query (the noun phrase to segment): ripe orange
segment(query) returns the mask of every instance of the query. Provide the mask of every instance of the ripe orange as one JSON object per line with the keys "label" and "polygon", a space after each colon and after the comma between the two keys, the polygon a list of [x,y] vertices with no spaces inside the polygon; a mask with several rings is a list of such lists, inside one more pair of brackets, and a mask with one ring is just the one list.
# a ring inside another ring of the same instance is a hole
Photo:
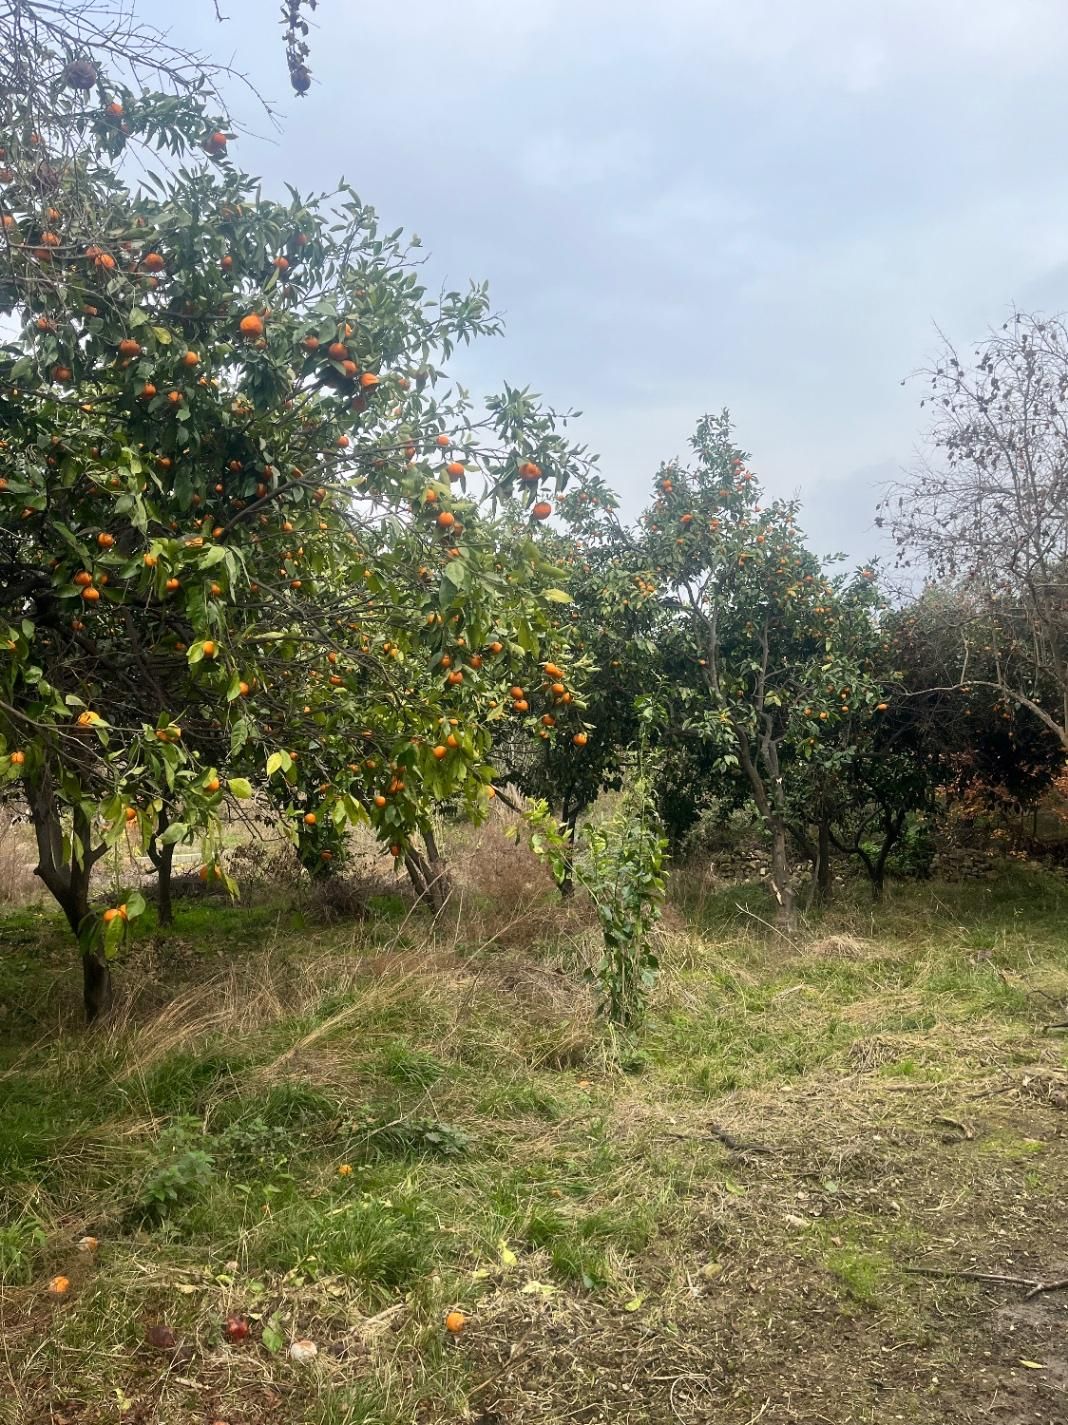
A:
{"label": "ripe orange", "polygon": [[338,437],[337,446],[342,449],[348,448],[350,441],[349,437],[343,433],[342,435]]}
{"label": "ripe orange", "polygon": [[436,524],[443,529],[450,529],[456,522],[455,515],[448,511],[442,511],[437,517]]}
{"label": "ripe orange", "polygon": [[205,640],[202,646],[204,657],[210,659],[214,657],[216,652],[216,645],[214,641],[210,640]]}
{"label": "ripe orange", "polygon": [[520,465],[519,470],[520,478],[527,481],[536,481],[540,479],[542,472],[540,467],[533,462],[527,461]]}
{"label": "ripe orange", "polygon": [[273,260],[273,264],[279,272],[284,272],[288,270],[290,264],[288,258],[281,254]]}
{"label": "ripe orange", "polygon": [[61,365],[57,365],[52,372],[53,379],[58,382],[69,382],[72,378],[72,372],[71,368]]}
{"label": "ripe orange", "polygon": [[566,690],[565,685],[561,682],[555,682],[551,684],[551,692],[558,697],[562,696]]}
{"label": "ripe orange", "polygon": [[108,532],[101,532],[97,537],[97,543],[101,548],[106,549],[113,547],[115,543],[115,537]]}
{"label": "ripe orange", "polygon": [[447,754],[447,748],[443,745],[438,744],[433,749],[433,756],[438,760],[442,760]]}
{"label": "ripe orange", "polygon": [[183,396],[181,392],[176,390],[172,390],[168,394],[167,398],[170,403],[174,405],[181,403]]}
{"label": "ripe orange", "polygon": [[173,577],[167,579],[165,587],[168,592],[176,592],[181,586],[179,578]]}
{"label": "ripe orange", "polygon": [[19,766],[24,765],[26,760],[24,751],[16,750],[10,754],[10,761],[12,765]]}
{"label": "ripe orange", "polygon": [[500,641],[494,640],[489,646],[490,652],[495,655],[499,655],[503,650],[503,645]]}
{"label": "ripe orange", "polygon": [[134,339],[130,338],[123,338],[118,345],[118,351],[121,356],[128,357],[133,357],[139,355],[142,349],[140,343]]}
{"label": "ripe orange", "polygon": [[552,505],[547,501],[538,501],[532,508],[532,515],[535,520],[542,521],[548,518],[552,512]]}
{"label": "ripe orange", "polygon": [[446,466],[446,471],[450,478],[457,478],[465,473],[465,467],[461,462],[453,461]]}
{"label": "ripe orange", "polygon": [[436,438],[435,444],[440,448],[446,448],[452,443],[450,437],[445,434],[439,434]]}
{"label": "ripe orange", "polygon": [[137,809],[129,805],[125,810],[125,819],[128,823],[137,819],[138,815]]}
{"label": "ripe orange", "polygon": [[446,739],[446,744],[449,748],[458,749],[460,745],[459,740],[454,733],[450,733]]}
{"label": "ripe orange", "polygon": [[313,812],[309,812],[305,814],[303,819],[305,824],[310,827],[314,827],[317,823],[317,815]]}
{"label": "ripe orange", "polygon": [[541,721],[544,726],[551,727],[555,725],[556,719],[552,714],[547,713],[542,716]]}
{"label": "ripe orange", "polygon": [[514,699],[521,699],[524,695],[524,689],[517,685],[510,688],[510,696]]}
{"label": "ripe orange", "polygon": [[355,379],[358,373],[358,368],[354,360],[346,359],[341,363],[344,374],[351,379]]}
{"label": "ripe orange", "polygon": [[83,587],[90,585],[93,581],[93,576],[87,571],[82,570],[74,575],[72,581],[76,586]]}
{"label": "ripe orange", "polygon": [[526,699],[518,699],[513,704],[513,708],[516,713],[521,714],[526,713],[529,709],[529,705]]}
{"label": "ripe orange", "polygon": [[156,273],[162,271],[165,266],[164,258],[157,252],[149,252],[143,258],[141,264],[142,268],[151,273]]}
{"label": "ripe orange", "polygon": [[480,655],[475,654],[470,657],[468,661],[470,667],[476,671],[482,668],[483,660]]}
{"label": "ripe orange", "polygon": [[[156,396],[157,392],[156,386],[150,382],[143,384],[140,394],[143,399],[150,400]],[[160,465],[164,464],[161,460]]]}
{"label": "ripe orange", "polygon": [[574,735],[573,740],[574,744],[579,747],[585,747],[589,740],[587,732],[581,731]]}
{"label": "ripe orange", "polygon": [[387,797],[381,794],[377,794],[373,799],[374,805],[379,809],[384,808],[387,804]]}
{"label": "ripe orange", "polygon": [[247,337],[258,337],[262,335],[264,327],[261,317],[255,313],[250,313],[241,318],[239,328],[241,334]]}
{"label": "ripe orange", "polygon": [[200,360],[199,354],[195,351],[189,350],[184,355],[182,359],[183,363],[186,367],[192,368],[199,364]]}
{"label": "ripe orange", "polygon": [[84,601],[88,603],[93,603],[98,602],[101,596],[99,590],[90,586],[83,588],[81,596]]}
{"label": "ripe orange", "polygon": [[318,350],[320,343],[319,338],[314,335],[309,335],[304,340],[302,344],[307,351],[311,353]]}
{"label": "ripe orange", "polygon": [[250,690],[250,685],[244,681],[239,682],[239,692],[242,697],[248,697]]}
{"label": "ripe orange", "polygon": [[227,254],[220,259],[220,266],[223,271],[230,271],[233,266],[233,258],[231,255]]}
{"label": "ripe orange", "polygon": [[70,1286],[69,1278],[62,1275],[57,1275],[50,1280],[48,1286],[48,1294],[54,1297],[64,1296],[69,1292]]}
{"label": "ripe orange", "polygon": [[457,1310],[454,1310],[447,1313],[445,1320],[445,1326],[447,1331],[451,1334],[456,1335],[463,1331],[466,1322],[463,1313]]}
{"label": "ripe orange", "polygon": [[101,252],[94,258],[94,264],[96,267],[106,271],[115,270],[116,264],[114,257],[107,253]]}
{"label": "ripe orange", "polygon": [[328,355],[330,359],[336,362],[343,362],[349,355],[349,351],[346,345],[339,341],[334,341],[328,348]]}
{"label": "ripe orange", "polygon": [[448,673],[446,680],[449,685],[454,686],[458,685],[463,682],[464,676],[462,670],[453,670]]}
{"label": "ripe orange", "polygon": [[380,377],[374,373],[368,372],[364,372],[360,378],[360,385],[364,388],[371,388],[380,384]]}

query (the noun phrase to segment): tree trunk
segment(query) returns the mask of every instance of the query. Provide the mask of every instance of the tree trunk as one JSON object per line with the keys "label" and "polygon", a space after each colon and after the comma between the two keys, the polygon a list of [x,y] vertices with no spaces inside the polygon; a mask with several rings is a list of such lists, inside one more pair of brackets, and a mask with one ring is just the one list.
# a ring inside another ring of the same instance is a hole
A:
{"label": "tree trunk", "polygon": [[877,902],[882,900],[884,889],[886,868],[890,854],[900,838],[904,828],[906,818],[904,813],[897,813],[884,817],[884,835],[876,860],[868,866],[872,884],[873,899]]}
{"label": "tree trunk", "polygon": [[779,817],[773,817],[771,821],[772,837],[771,873],[773,892],[777,902],[775,923],[778,928],[791,934],[796,928],[796,893],[790,878],[787,851],[787,829]]}
{"label": "tree trunk", "polygon": [[27,780],[26,792],[38,850],[38,864],[35,871],[59,905],[79,945],[83,964],[83,1000],[87,1025],[107,1013],[113,1005],[113,992],[110,966],[87,942],[87,922],[89,914],[89,886],[93,866],[105,852],[105,846],[91,847],[91,824],[85,812],[78,806],[72,810],[70,855],[64,855],[62,818],[50,772],[45,768],[36,778]]}
{"label": "tree trunk", "polygon": [[453,892],[446,864],[439,851],[433,831],[429,827],[422,833],[427,850],[428,883],[427,888],[430,901],[436,914],[441,914]]}
{"label": "tree trunk", "polygon": [[113,989],[110,965],[93,951],[83,951],[83,999],[86,1023],[91,1024],[96,1020],[110,1012],[113,1005]]}
{"label": "tree trunk", "polygon": [[817,835],[816,898],[818,904],[823,905],[830,899],[832,887],[832,873],[830,827],[829,817],[822,815],[818,824]]}
{"label": "tree trunk", "polygon": [[440,914],[444,909],[451,895],[452,889],[446,865],[440,854],[432,832],[426,832],[423,837],[428,850],[426,856],[413,845],[409,845],[404,854],[404,861],[409,878],[419,900],[427,900],[435,914]]}
{"label": "tree trunk", "polygon": [[775,923],[780,930],[791,932],[796,928],[796,892],[790,879],[787,851],[787,825],[778,758],[777,745],[768,737],[760,744],[771,780],[772,795],[753,757],[751,742],[744,728],[736,724],[734,730],[738,748],[740,764],[750,783],[757,808],[772,833],[772,884],[777,903]]}
{"label": "tree trunk", "polygon": [[[175,848],[174,844],[161,845],[154,836],[148,843],[148,855],[157,875],[157,922],[162,929],[173,925],[172,878],[174,853]],[[165,830],[169,824],[165,808],[160,815],[158,829],[159,833]]]}
{"label": "tree trunk", "polygon": [[172,881],[174,844],[160,848],[160,857],[156,866],[157,876],[157,921],[160,928],[170,928],[174,922],[172,892]]}
{"label": "tree trunk", "polygon": [[424,859],[421,854],[416,848],[409,846],[404,853],[404,864],[410,881],[416,893],[418,899],[425,899],[428,890],[427,869]]}
{"label": "tree trunk", "polygon": [[561,899],[571,899],[574,894],[574,851],[576,840],[577,824],[580,808],[577,804],[572,807],[565,798],[562,810],[562,825],[566,828],[568,851],[558,884]]}

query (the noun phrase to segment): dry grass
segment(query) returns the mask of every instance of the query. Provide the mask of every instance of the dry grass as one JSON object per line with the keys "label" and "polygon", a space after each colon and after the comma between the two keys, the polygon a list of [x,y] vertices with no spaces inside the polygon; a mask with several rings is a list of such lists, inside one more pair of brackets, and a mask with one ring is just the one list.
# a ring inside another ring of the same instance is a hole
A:
{"label": "dry grass", "polygon": [[36,903],[42,899],[42,887],[33,873],[34,858],[31,833],[14,813],[0,806],[0,907],[17,907]]}
{"label": "dry grass", "polygon": [[[486,1425],[613,1421],[615,1425],[828,1425],[887,1420],[916,1425],[1019,1425],[1063,1419],[1068,1372],[1062,1292],[1022,1310],[1013,1289],[911,1276],[906,1265],[1061,1275],[1068,1264],[1068,1067],[1061,1042],[1042,1028],[1068,984],[1062,953],[1063,891],[1045,880],[980,900],[939,886],[898,895],[874,923],[867,907],[848,905],[792,942],[760,936],[751,917],[724,932],[717,907],[702,931],[677,924],[663,935],[664,978],[640,1040],[615,1039],[596,1024],[576,974],[590,949],[581,906],[558,923],[552,897],[526,902],[521,876],[488,936],[492,883],[473,883],[478,846],[457,877],[465,911],[437,922],[403,905],[387,931],[372,920],[299,937],[261,919],[260,948],[215,959],[193,944],[171,964],[171,1002],[135,985],[122,1019],[91,1039],[54,1025],[27,1036],[0,1083],[8,1117],[72,1114],[9,1179],[0,1235],[32,1216],[46,1235],[0,1295],[0,1421],[159,1425],[440,1425],[463,1418]],[[158,1221],[130,1213],[177,1122],[217,1156],[216,1176]],[[310,1368],[270,1355],[258,1337],[273,1318],[287,1340],[307,1334],[321,1347]],[[164,1358],[143,1344],[146,1325],[162,1319],[178,1334],[178,1355]],[[218,1328],[231,1309],[254,1317],[251,1341],[227,1346]],[[42,1283],[60,1269],[74,1281],[68,1300],[49,1302]],[[469,1316],[465,1333],[452,1341],[441,1323],[453,1305]],[[73,1250],[86,1229],[102,1238],[93,1259]],[[162,960],[125,970],[157,977]]]}

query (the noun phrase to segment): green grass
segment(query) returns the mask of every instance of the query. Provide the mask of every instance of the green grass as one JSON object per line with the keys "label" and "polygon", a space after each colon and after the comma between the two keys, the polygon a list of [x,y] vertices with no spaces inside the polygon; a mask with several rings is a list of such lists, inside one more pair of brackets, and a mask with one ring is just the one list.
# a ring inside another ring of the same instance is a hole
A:
{"label": "green grass", "polygon": [[[384,943],[400,952],[388,903],[382,919],[310,932],[291,911],[189,903],[164,954],[151,926],[131,946],[117,974],[144,991],[140,1009],[113,1027],[85,1035],[74,1019],[77,991],[68,939],[54,916],[22,913],[0,921],[0,1000],[6,1008],[0,1063],[0,1273],[20,1410],[44,1370],[102,1410],[145,1387],[138,1347],[145,1321],[164,1317],[198,1345],[192,1372],[207,1371],[222,1318],[235,1307],[266,1323],[348,1350],[369,1316],[397,1310],[397,1324],[361,1360],[359,1379],[341,1368],[305,1375],[255,1342],[227,1365],[231,1409],[269,1378],[288,1394],[282,1425],[396,1425],[429,1401],[427,1420],[460,1418],[470,1388],[498,1368],[478,1355],[478,1314],[513,1313],[491,1340],[519,1338],[574,1308],[580,1340],[591,1316],[660,1295],[656,1328],[681,1341],[703,1261],[759,1263],[766,1248],[785,1264],[774,1290],[788,1292],[794,1279],[839,1310],[872,1318],[891,1343],[927,1329],[902,1262],[952,1234],[940,1216],[949,1200],[980,1220],[998,1198],[1039,1202],[1057,1176],[1049,1142],[991,1100],[983,1133],[950,1149],[914,1105],[1034,1061],[1064,1064],[1064,1049],[1039,1033],[1053,997],[1068,993],[1062,930],[1068,897],[1059,876],[1012,866],[994,883],[892,887],[882,908],[850,896],[786,944],[732,907],[757,900],[745,887],[694,903],[695,927],[665,944],[665,976],[640,1039],[615,1040],[593,1025],[581,980],[544,972],[579,961],[573,938],[553,951],[539,912],[539,945],[523,962],[539,971],[520,996],[497,970],[500,949],[467,943],[451,964],[424,973],[406,956],[397,975],[382,967]],[[38,1356],[18,1345],[53,1272],[72,1276],[71,1301],[54,1310]],[[755,1165],[707,1138],[710,1120],[752,1124],[744,1133],[787,1141]],[[200,1394],[171,1384],[160,1425],[184,1420]],[[456,1302],[477,1319],[463,1342],[445,1339],[440,1320]],[[846,1143],[834,1096],[871,1106]],[[743,1292],[727,1318],[733,1331],[753,1312]],[[84,1232],[101,1239],[95,1257],[75,1251]],[[818,1171],[796,1168],[803,1154],[823,1154]],[[807,1229],[783,1225],[820,1204]],[[976,1112],[945,1099],[955,1118]]]}

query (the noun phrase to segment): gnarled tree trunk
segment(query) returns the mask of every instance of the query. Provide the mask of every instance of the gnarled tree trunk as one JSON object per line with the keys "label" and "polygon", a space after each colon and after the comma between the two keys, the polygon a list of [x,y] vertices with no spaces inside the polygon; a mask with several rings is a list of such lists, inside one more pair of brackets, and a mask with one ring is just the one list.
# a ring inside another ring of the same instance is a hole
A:
{"label": "gnarled tree trunk", "polygon": [[453,892],[446,864],[441,856],[432,830],[428,829],[423,833],[426,855],[411,843],[404,852],[404,863],[417,897],[428,902],[435,914],[441,914]]}

